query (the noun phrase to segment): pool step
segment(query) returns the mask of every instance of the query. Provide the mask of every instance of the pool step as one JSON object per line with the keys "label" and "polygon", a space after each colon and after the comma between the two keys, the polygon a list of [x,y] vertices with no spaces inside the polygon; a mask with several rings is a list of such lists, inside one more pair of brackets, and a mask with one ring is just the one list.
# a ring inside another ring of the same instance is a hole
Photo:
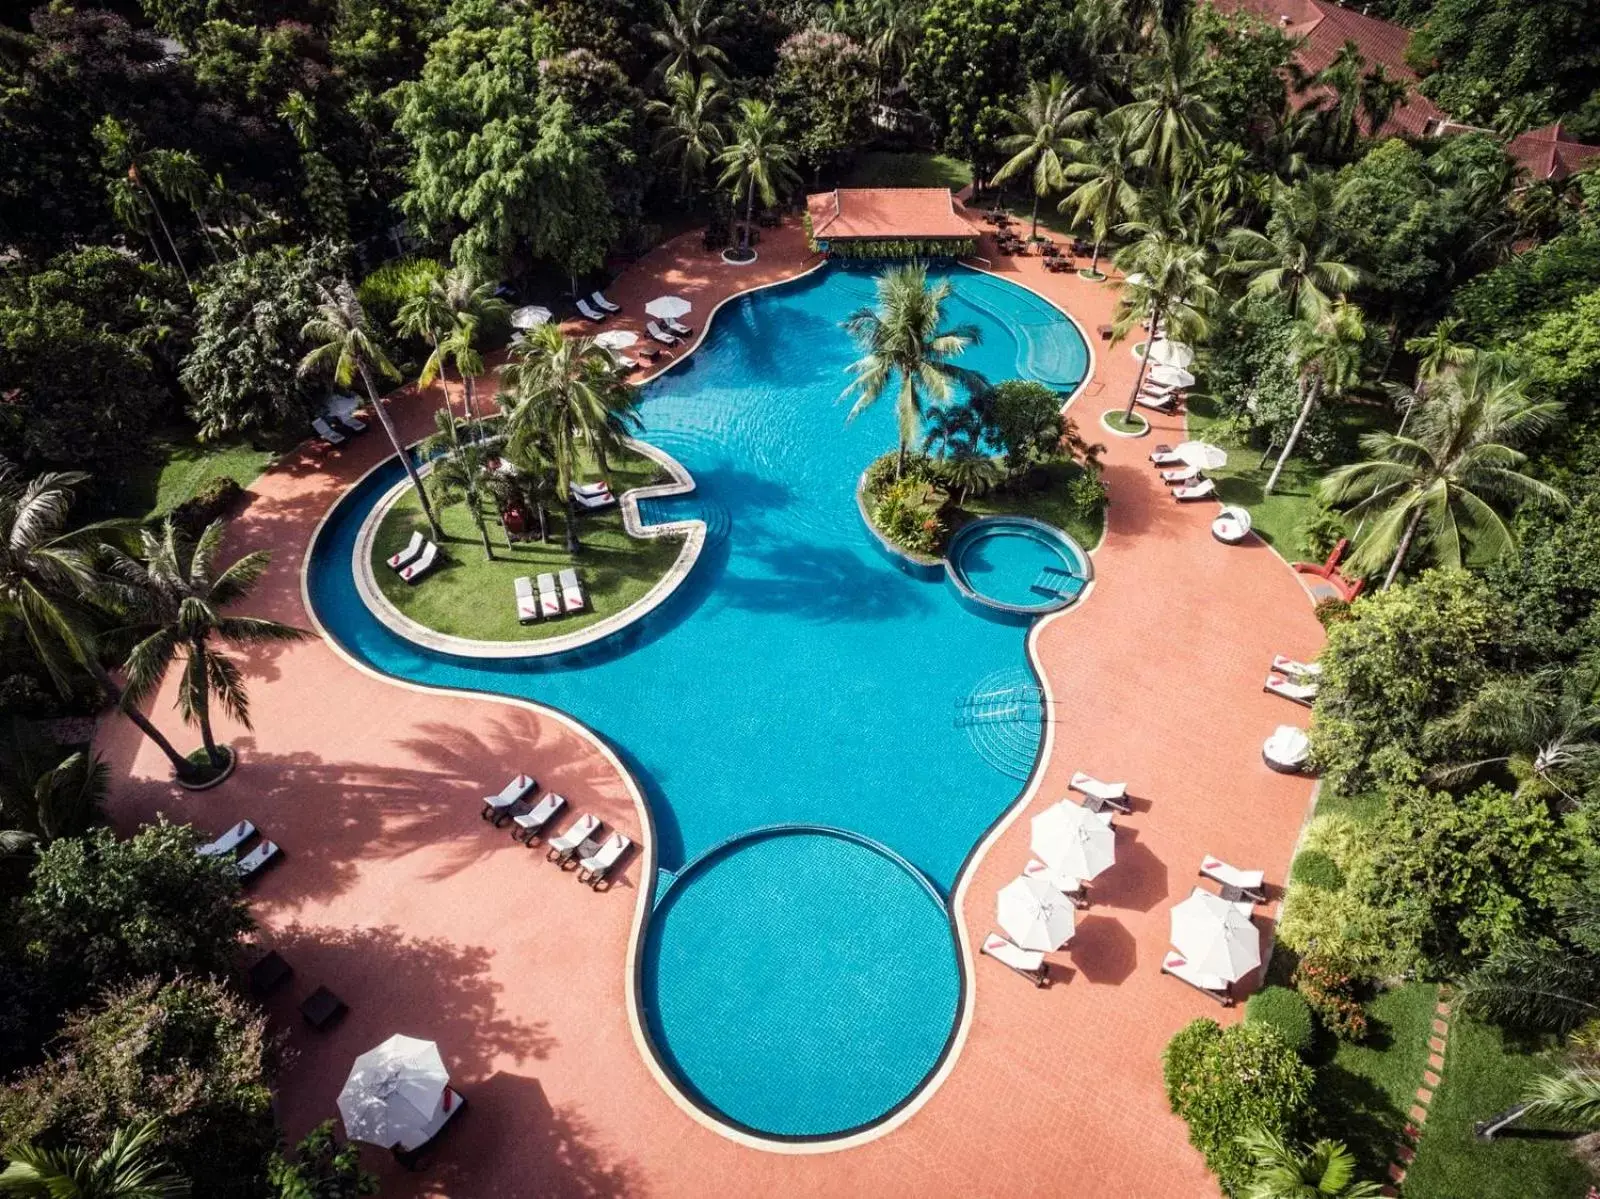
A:
{"label": "pool step", "polygon": [[989,765],[1003,774],[1021,781],[1030,775],[1037,752],[1044,715],[1044,694],[1025,669],[1013,669],[988,676],[970,693],[956,702],[954,720],[956,727],[965,729],[970,744]]}
{"label": "pool step", "polygon": [[1072,598],[1081,590],[1085,582],[1083,578],[1064,568],[1056,567],[1044,567],[1029,589],[1044,596]]}

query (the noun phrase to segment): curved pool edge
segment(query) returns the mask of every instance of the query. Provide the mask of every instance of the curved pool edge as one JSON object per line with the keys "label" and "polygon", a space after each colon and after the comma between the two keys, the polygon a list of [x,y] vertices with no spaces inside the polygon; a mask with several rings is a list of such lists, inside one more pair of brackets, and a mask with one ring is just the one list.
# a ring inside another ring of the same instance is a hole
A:
{"label": "curved pool edge", "polygon": [[[1018,514],[981,517],[963,526],[951,539],[942,560],[946,578],[966,607],[979,615],[996,615],[1010,622],[1028,624],[1035,619],[1060,612],[1086,601],[1095,586],[1095,570],[1090,551],[1064,530],[1041,519]],[[1018,606],[985,595],[973,588],[957,561],[957,555],[987,530],[1007,526],[1023,525],[1049,534],[1067,545],[1084,566],[1084,585],[1071,596],[1041,605]]]}

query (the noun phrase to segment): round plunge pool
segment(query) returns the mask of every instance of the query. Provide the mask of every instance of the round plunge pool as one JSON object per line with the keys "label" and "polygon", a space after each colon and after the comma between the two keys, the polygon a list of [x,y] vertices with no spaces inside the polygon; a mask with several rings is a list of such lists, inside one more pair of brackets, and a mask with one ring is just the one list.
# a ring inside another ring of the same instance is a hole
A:
{"label": "round plunge pool", "polygon": [[1049,524],[1029,518],[1008,516],[981,519],[963,527],[951,541],[946,556],[950,579],[968,602],[1004,615],[1028,618],[1064,608],[1076,600],[1093,577],[1088,554],[1069,536]]}

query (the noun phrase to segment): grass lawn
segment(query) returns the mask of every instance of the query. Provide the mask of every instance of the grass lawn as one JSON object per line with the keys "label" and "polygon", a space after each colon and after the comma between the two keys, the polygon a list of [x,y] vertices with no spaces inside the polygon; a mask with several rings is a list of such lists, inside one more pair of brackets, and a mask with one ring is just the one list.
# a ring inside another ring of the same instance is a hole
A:
{"label": "grass lawn", "polygon": [[[438,513],[445,532],[445,560],[417,585],[408,584],[387,568],[386,559],[405,545],[413,529],[427,530],[415,498],[409,491],[384,517],[375,540],[373,567],[381,590],[405,615],[438,632],[472,639],[498,641],[534,641],[577,631],[625,609],[645,594],[677,559],[682,543],[680,538],[634,539],[625,532],[620,512],[616,506],[596,512],[579,512],[581,551],[575,560],[565,552],[564,515],[551,512],[549,543],[519,542],[509,549],[497,522],[489,525],[495,560],[488,561],[465,504],[451,505]],[[557,572],[569,566],[577,567],[589,603],[586,611],[524,626],[518,623],[514,593],[515,577]],[[659,480],[662,474],[654,461],[632,453],[612,460],[611,481],[618,493]]]}
{"label": "grass lawn", "polygon": [[1009,492],[992,492],[982,497],[969,497],[963,510],[972,516],[1020,515],[1033,517],[1062,529],[1088,550],[1098,545],[1104,528],[1104,508],[1097,509],[1090,518],[1082,516],[1071,503],[1066,485],[1082,471],[1076,464],[1063,461],[1049,463],[1034,469],[1028,485]]}
{"label": "grass lawn", "polygon": [[849,173],[839,186],[850,188],[891,187],[947,187],[958,191],[971,183],[970,165],[950,156],[920,152],[868,151],[860,154]]}
{"label": "grass lawn", "polygon": [[143,521],[158,518],[190,498],[215,479],[229,475],[246,488],[273,462],[283,448],[245,440],[203,444],[196,443],[189,429],[171,429],[156,435],[139,467],[127,473],[111,502],[117,515]]}

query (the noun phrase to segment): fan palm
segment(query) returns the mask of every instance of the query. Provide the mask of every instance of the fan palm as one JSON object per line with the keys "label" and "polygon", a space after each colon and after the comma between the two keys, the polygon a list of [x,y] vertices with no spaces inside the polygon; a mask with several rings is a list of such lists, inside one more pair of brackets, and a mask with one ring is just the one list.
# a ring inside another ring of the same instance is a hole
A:
{"label": "fan palm", "polygon": [[1335,295],[1347,292],[1361,280],[1359,269],[1338,259],[1331,224],[1335,204],[1332,186],[1326,176],[1318,176],[1293,188],[1280,188],[1265,234],[1246,227],[1235,228],[1222,239],[1222,250],[1230,257],[1223,271],[1246,277],[1246,297],[1282,295],[1292,313],[1311,321],[1327,311]]}
{"label": "fan palm", "polygon": [[727,16],[714,11],[718,0],[679,0],[675,6],[661,0],[658,6],[659,23],[649,31],[649,40],[664,52],[652,72],[648,82],[654,86],[676,72],[723,77],[729,59],[717,40],[727,23]]}
{"label": "fan palm", "polygon": [[736,198],[741,190],[745,193],[745,219],[741,245],[747,251],[755,197],[759,193],[765,206],[774,204],[782,191],[799,180],[793,166],[794,150],[785,140],[785,128],[774,110],[766,101],[745,99],[740,101],[738,115],[734,120],[731,143],[717,156],[716,162],[723,168],[719,184],[730,189]]}
{"label": "fan palm", "polygon": [[1130,177],[1134,170],[1130,150],[1119,123],[1107,120],[1102,126],[1099,136],[1086,146],[1081,160],[1066,165],[1063,170],[1065,178],[1079,185],[1060,202],[1059,211],[1070,214],[1074,227],[1090,226],[1093,237],[1093,252],[1089,274],[1099,278],[1098,261],[1105,238],[1137,207],[1139,194]]}
{"label": "fan palm", "polygon": [[1096,110],[1084,103],[1085,89],[1070,86],[1065,78],[1057,72],[1046,82],[1033,82],[1020,107],[1002,113],[1014,132],[998,142],[998,149],[1009,156],[991,181],[995,188],[1031,170],[1034,195],[1030,236],[1037,236],[1039,202],[1045,196],[1066,186],[1065,164],[1082,152],[1084,142],[1070,135],[1084,130],[1096,115]]}
{"label": "fan palm", "polygon": [[270,563],[270,553],[258,550],[222,567],[218,563],[225,525],[215,520],[191,542],[168,517],[158,531],[141,530],[141,551],[137,558],[115,548],[108,549],[108,570],[130,588],[133,622],[117,635],[130,646],[123,668],[129,701],[138,705],[158,688],[175,659],[184,662],[176,701],[184,723],[198,726],[211,767],[219,770],[227,761],[214,737],[210,716],[210,703],[214,696],[228,715],[249,730],[249,699],[239,665],[214,647],[217,640],[239,648],[304,639],[305,631],[267,619],[223,614],[223,610],[247,598]]}
{"label": "fan palm", "polygon": [[1291,331],[1290,356],[1298,374],[1301,406],[1284,445],[1264,487],[1264,495],[1273,492],[1311,416],[1322,399],[1341,397],[1358,380],[1368,347],[1368,332],[1362,309],[1342,300],[1317,316],[1298,320]]}
{"label": "fan palm", "polygon": [[493,561],[494,556],[483,506],[483,488],[487,451],[481,442],[474,440],[462,441],[458,421],[448,410],[435,410],[436,432],[422,441],[420,448],[423,455],[433,461],[428,481],[431,490],[440,507],[464,501],[474,525],[478,530],[486,558]]}
{"label": "fan palm", "polygon": [[968,326],[942,331],[943,306],[953,292],[949,281],[929,284],[924,266],[913,264],[890,268],[876,280],[877,306],[860,308],[846,319],[844,327],[867,353],[847,368],[854,378],[839,398],[855,398],[847,419],[852,420],[876,403],[894,385],[899,434],[897,473],[903,473],[908,446],[918,437],[923,410],[929,399],[942,405],[950,399],[952,382],[981,383],[977,375],[951,362],[979,339],[978,329]]}
{"label": "fan palm", "polygon": [[1204,33],[1196,24],[1186,23],[1174,29],[1161,28],[1153,40],[1152,53],[1140,60],[1136,70],[1132,102],[1117,110],[1125,124],[1135,163],[1155,172],[1160,179],[1174,183],[1187,178],[1199,165],[1204,140],[1217,119],[1216,111],[1203,94],[1208,67]]}
{"label": "fan palm", "polygon": [[1389,561],[1384,587],[1391,586],[1420,534],[1436,563],[1459,567],[1469,544],[1486,557],[1498,557],[1515,545],[1514,533],[1490,501],[1512,504],[1533,498],[1564,509],[1567,500],[1559,490],[1522,472],[1526,459],[1514,446],[1547,430],[1560,418],[1564,405],[1555,401],[1536,402],[1527,398],[1523,381],[1495,356],[1478,354],[1414,408],[1410,434],[1375,432],[1364,435],[1360,443],[1370,460],[1339,467],[1324,479],[1321,492],[1330,504],[1349,504],[1351,513],[1373,518],[1350,560],[1354,569],[1370,572]]}
{"label": "fan palm", "polygon": [[152,1150],[158,1126],[153,1122],[133,1128],[118,1129],[105,1149],[98,1153],[79,1148],[43,1149],[26,1144],[8,1147],[5,1154],[11,1161],[0,1175],[0,1195],[18,1196],[22,1199],[177,1199],[190,1193],[190,1184]]}
{"label": "fan palm", "polygon": [[688,201],[691,184],[703,180],[709,164],[724,151],[726,139],[723,124],[728,98],[716,76],[708,73],[696,77],[685,71],[673,71],[666,79],[666,99],[650,100],[646,110],[659,126],[653,144],[655,158],[664,166],[677,172],[680,200]]}
{"label": "fan palm", "polygon": [[[1113,324],[1112,344],[1119,343],[1144,321],[1152,335],[1196,340],[1204,336],[1210,326],[1206,315],[1216,294],[1208,273],[1208,255],[1205,249],[1156,229],[1119,250],[1114,261],[1125,274],[1118,312]],[[1149,366],[1149,355],[1142,355],[1124,418],[1130,419]]]}
{"label": "fan palm", "polygon": [[435,540],[443,535],[410,454],[406,451],[379,396],[374,376],[397,381],[400,375],[374,338],[359,299],[347,281],[340,281],[332,291],[321,288],[322,301],[315,316],[303,326],[301,337],[314,345],[300,362],[299,373],[306,376],[326,369],[337,385],[347,388],[358,373],[361,378],[371,409],[376,413],[393,448],[401,460]]}
{"label": "fan palm", "polygon": [[1382,1193],[1378,1184],[1356,1179],[1357,1162],[1354,1155],[1340,1142],[1320,1140],[1305,1148],[1294,1147],[1280,1134],[1257,1128],[1237,1139],[1253,1158],[1251,1177],[1241,1199],[1374,1199]]}

